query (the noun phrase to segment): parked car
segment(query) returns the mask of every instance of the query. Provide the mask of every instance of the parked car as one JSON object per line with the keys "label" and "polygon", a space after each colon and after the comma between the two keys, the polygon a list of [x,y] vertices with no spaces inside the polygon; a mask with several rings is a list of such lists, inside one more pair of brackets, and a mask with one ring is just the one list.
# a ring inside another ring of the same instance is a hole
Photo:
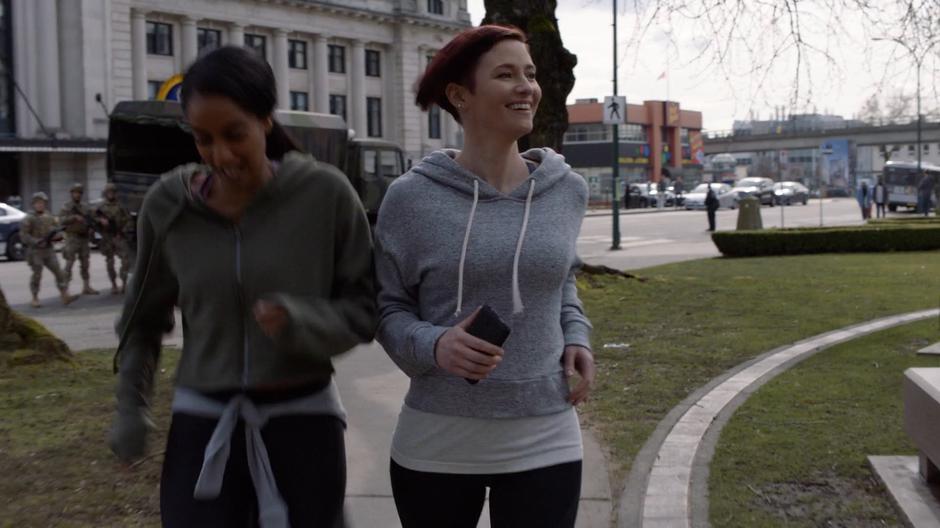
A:
{"label": "parked car", "polygon": [[747,196],[752,196],[757,197],[762,205],[767,204],[774,207],[774,182],[770,178],[758,177],[748,177],[737,181],[733,189],[739,200]]}
{"label": "parked car", "polygon": [[644,208],[650,207],[651,203],[650,191],[652,190],[650,185],[640,183],[638,184],[631,184],[629,187],[630,195],[629,193],[630,207]]}
{"label": "parked car", "polygon": [[777,205],[789,205],[797,203],[807,204],[810,193],[809,189],[799,182],[787,181],[783,182],[778,182],[774,184],[774,191],[775,201]]}
{"label": "parked car", "polygon": [[22,211],[10,205],[0,202],[0,255],[5,255],[8,260],[21,260],[25,258],[25,247],[20,238],[20,224],[27,214]]}
{"label": "parked car", "polygon": [[[719,208],[726,208],[735,209],[737,206],[737,195],[730,185],[721,183],[712,183],[711,186],[719,201]],[[706,209],[705,204],[705,200],[708,190],[709,183],[702,183],[689,192],[685,194],[684,207],[689,210],[698,209]]]}
{"label": "parked car", "polygon": [[679,193],[677,193],[674,185],[670,185],[667,189],[667,192],[672,194],[674,198],[673,205],[677,207],[680,207],[684,205],[685,198],[687,193],[683,190]]}

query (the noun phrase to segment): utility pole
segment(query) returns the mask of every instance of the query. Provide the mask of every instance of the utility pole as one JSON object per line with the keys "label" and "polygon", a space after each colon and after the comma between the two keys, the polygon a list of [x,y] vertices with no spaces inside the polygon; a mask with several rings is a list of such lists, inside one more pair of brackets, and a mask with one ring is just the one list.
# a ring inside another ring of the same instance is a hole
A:
{"label": "utility pole", "polygon": [[[621,239],[619,220],[619,205],[618,190],[619,168],[619,132],[617,124],[612,124],[612,131],[613,162],[612,169],[612,206],[613,224],[612,243],[611,250],[619,250]],[[612,0],[613,12],[613,92],[615,99],[618,94],[617,71],[618,66],[617,53],[617,0]],[[626,115],[627,109],[625,106],[622,110],[624,115]]]}

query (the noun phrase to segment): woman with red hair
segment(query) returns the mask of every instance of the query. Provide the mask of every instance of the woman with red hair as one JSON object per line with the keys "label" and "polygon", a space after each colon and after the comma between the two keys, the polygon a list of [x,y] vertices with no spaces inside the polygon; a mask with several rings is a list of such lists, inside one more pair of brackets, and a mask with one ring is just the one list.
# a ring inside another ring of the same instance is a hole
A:
{"label": "woman with red hair", "polygon": [[[586,399],[596,373],[588,339],[591,327],[578,298],[574,272],[579,265],[575,246],[589,195],[583,178],[571,171],[562,156],[545,147],[519,153],[516,140],[531,132],[541,93],[524,34],[516,28],[483,25],[460,33],[435,56],[418,85],[416,101],[424,110],[435,104],[452,114],[464,127],[464,149],[433,152],[391,185],[381,207],[376,232],[380,322],[378,338],[392,359],[410,378],[410,386],[396,426],[391,451],[391,483],[403,527],[476,527],[488,488],[492,527],[574,527],[580,495],[582,444],[576,405]],[[580,378],[572,390],[568,384],[576,372]]]}

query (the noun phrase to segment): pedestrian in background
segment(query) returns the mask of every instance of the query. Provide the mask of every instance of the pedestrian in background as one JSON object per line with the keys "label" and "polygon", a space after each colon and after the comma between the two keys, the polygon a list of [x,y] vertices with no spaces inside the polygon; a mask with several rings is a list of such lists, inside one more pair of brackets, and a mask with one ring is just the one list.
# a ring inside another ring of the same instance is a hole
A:
{"label": "pedestrian in background", "polygon": [[[130,213],[117,201],[117,190],[115,184],[108,183],[101,194],[104,200],[96,209],[95,215],[100,225],[101,238],[100,249],[106,260],[106,268],[111,284],[111,294],[119,294],[124,293],[128,275],[130,260],[129,249],[125,233],[131,223]],[[115,257],[120,258],[120,274],[115,271]],[[118,276],[120,280],[120,288],[117,282]]]}
{"label": "pedestrian in background", "polygon": [[[447,150],[432,153],[391,185],[381,207],[376,228],[376,268],[379,286],[379,341],[398,366],[411,378],[392,441],[390,471],[394,497],[403,528],[476,527],[488,491],[492,527],[574,527],[578,509],[583,455],[579,420],[574,406],[586,400],[596,374],[588,336],[591,328],[578,297],[574,271],[580,266],[575,245],[589,198],[584,178],[573,172],[562,156],[547,148],[534,148],[520,154],[516,140],[531,132],[541,93],[524,34],[516,28],[488,25],[465,30],[436,53],[418,85],[416,101],[424,110],[435,104],[452,114],[465,130],[463,151]],[[509,326],[508,339],[499,346],[467,332],[486,304]]]}
{"label": "pedestrian in background", "polygon": [[872,199],[867,182],[863,181],[858,189],[856,198],[861,210],[862,218],[866,219],[870,218],[871,206],[871,199]]}
{"label": "pedestrian in background", "polygon": [[886,213],[885,209],[888,202],[888,190],[885,184],[882,176],[880,176],[874,188],[873,195],[876,208],[876,217],[881,218],[885,217]]}
{"label": "pedestrian in background", "polygon": [[632,188],[631,184],[627,184],[626,186],[625,184],[624,195],[624,209],[629,209],[630,207],[630,199]]}
{"label": "pedestrian in background", "polygon": [[684,183],[683,179],[681,175],[676,177],[674,184],[674,204],[677,209],[680,205],[681,198],[684,192]]}
{"label": "pedestrian in background", "polygon": [[720,202],[710,183],[709,183],[704,203],[706,208],[709,226],[708,230],[713,232],[716,228],[716,213],[720,206]]}
{"label": "pedestrian in background", "polygon": [[935,183],[932,176],[925,171],[922,171],[922,176],[918,186],[918,198],[917,211],[925,216],[929,215],[932,197],[934,190]]}
{"label": "pedestrian in background", "polygon": [[74,301],[75,297],[68,294],[68,281],[64,272],[61,268],[53,245],[55,241],[62,239],[61,229],[56,218],[47,211],[48,197],[44,192],[33,193],[31,205],[33,209],[24,219],[21,224],[20,233],[21,240],[26,247],[26,260],[32,271],[29,284],[32,297],[31,306],[35,308],[42,307],[38,297],[43,267],[47,268],[54,276],[63,305],[67,305]]}
{"label": "pedestrian in background", "polygon": [[90,284],[90,238],[94,232],[95,225],[90,207],[82,201],[84,190],[84,186],[78,182],[71,186],[70,193],[70,200],[62,207],[59,217],[65,232],[65,245],[63,252],[66,280],[71,283],[73,266],[77,258],[79,262],[81,275],[83,282],[82,294],[91,295],[96,295],[100,292],[93,289]]}
{"label": "pedestrian in background", "polygon": [[273,71],[264,59],[245,48],[221,47],[203,56],[186,71],[180,93],[183,112],[204,165],[183,165],[164,176],[147,193],[138,219],[139,253],[119,324],[117,411],[110,439],[112,450],[126,463],[144,455],[148,409],[164,331],[177,303],[182,314],[184,335],[160,487],[161,516],[164,527],[336,527],[341,523],[346,477],[344,433],[345,415],[333,377],[331,358],[373,338],[376,321],[370,229],[364,210],[348,179],[336,168],[301,153],[273,117],[278,98]]}

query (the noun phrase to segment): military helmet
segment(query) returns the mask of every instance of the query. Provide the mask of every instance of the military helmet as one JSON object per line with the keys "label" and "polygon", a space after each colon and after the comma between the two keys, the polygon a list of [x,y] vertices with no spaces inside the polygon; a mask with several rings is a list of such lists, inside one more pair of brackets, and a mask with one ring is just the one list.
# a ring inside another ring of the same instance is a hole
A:
{"label": "military helmet", "polygon": [[83,184],[76,182],[75,184],[74,182],[70,188],[70,192],[73,192],[77,191],[82,193],[84,192],[84,188]]}
{"label": "military helmet", "polygon": [[38,200],[42,200],[46,202],[50,201],[49,200],[47,194],[41,191],[40,191],[33,193],[32,197],[31,202],[34,202]]}

